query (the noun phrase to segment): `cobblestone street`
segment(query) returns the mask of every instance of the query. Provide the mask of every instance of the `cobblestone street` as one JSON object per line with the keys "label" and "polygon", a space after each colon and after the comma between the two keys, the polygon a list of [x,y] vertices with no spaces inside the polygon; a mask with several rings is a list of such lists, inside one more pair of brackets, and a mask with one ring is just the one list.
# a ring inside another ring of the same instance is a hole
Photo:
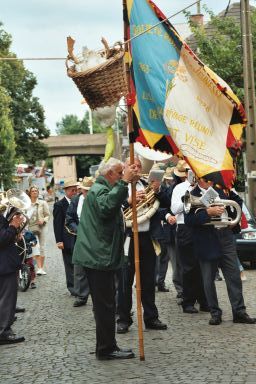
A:
{"label": "cobblestone street", "polygon": [[[219,326],[208,326],[209,313],[202,313],[191,315],[182,313],[181,307],[176,304],[175,293],[168,274],[167,284],[170,289],[169,293],[155,293],[161,320],[168,323],[168,331],[156,331],[148,330],[144,332],[145,356],[146,360],[142,363],[139,359],[136,314],[134,316],[135,323],[126,335],[116,335],[119,347],[132,347],[136,354],[136,359],[121,361],[97,361],[94,354],[95,342],[95,326],[90,298],[86,306],[73,308],[74,299],[68,293],[65,287],[64,271],[61,253],[57,250],[53,237],[52,224],[49,224],[46,266],[47,276],[37,277],[37,288],[18,295],[18,305],[26,307],[26,312],[18,316],[13,328],[17,334],[24,335],[26,339],[24,343],[0,347],[0,384],[39,384],[122,383],[136,384],[167,383],[201,384],[210,383],[227,384],[231,383],[242,384],[256,383],[256,325],[233,324],[231,310],[228,300],[224,281],[216,282],[223,312],[223,323]],[[245,300],[248,313],[252,316],[256,316],[256,286],[255,271],[246,271],[248,280],[243,283]]]}

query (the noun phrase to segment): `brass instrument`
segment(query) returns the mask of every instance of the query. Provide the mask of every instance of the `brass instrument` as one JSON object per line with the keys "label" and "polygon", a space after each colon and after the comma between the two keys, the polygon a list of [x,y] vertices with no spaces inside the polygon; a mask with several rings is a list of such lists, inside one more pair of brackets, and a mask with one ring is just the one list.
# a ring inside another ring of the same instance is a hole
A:
{"label": "brass instrument", "polygon": [[2,194],[0,202],[0,213],[2,214],[6,212],[5,216],[8,222],[11,222],[12,218],[16,215],[22,215],[23,221],[21,225],[18,230],[19,233],[24,229],[27,224],[29,219],[28,218],[25,214],[24,211],[30,207],[31,203],[31,201],[28,195],[24,192],[18,189],[10,189],[4,194]]}
{"label": "brass instrument", "polygon": [[[137,216],[137,220],[138,224],[141,224],[152,217],[155,213],[159,207],[160,203],[159,200],[156,199],[155,194],[151,187],[149,186],[148,185],[145,189],[145,198],[141,201],[136,204]],[[124,211],[124,216],[125,222],[127,227],[132,227],[132,207],[130,207],[125,210]]]}
{"label": "brass instrument", "polygon": [[[232,200],[218,199],[219,200],[215,200],[208,206],[220,206],[224,207],[224,208],[228,206],[233,207],[236,211],[236,215],[235,219],[233,219],[227,216],[228,217],[219,217],[221,216],[211,217],[210,223],[206,223],[203,225],[213,225],[217,227],[236,226],[234,225],[238,224],[241,218],[241,208],[238,203]],[[189,213],[191,209],[192,208],[196,208],[195,213],[199,210],[208,208],[200,201],[200,197],[195,196],[191,195],[189,191],[187,191],[184,196],[183,202],[184,204],[184,209],[185,213]]]}

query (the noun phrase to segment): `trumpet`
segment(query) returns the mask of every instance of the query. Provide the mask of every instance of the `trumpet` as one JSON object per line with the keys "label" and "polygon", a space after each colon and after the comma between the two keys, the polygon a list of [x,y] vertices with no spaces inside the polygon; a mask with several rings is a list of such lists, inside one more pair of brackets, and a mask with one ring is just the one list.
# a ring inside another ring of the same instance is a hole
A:
{"label": "trumpet", "polygon": [[[217,216],[215,217],[211,217],[211,222],[203,224],[206,225],[213,225],[217,227],[236,226],[234,225],[238,224],[241,218],[241,212],[242,214],[241,208],[238,203],[232,200],[219,199],[212,202],[209,206],[221,206],[225,208],[229,206],[234,208],[236,212],[236,216],[234,219],[230,217],[221,217]],[[192,208],[195,208],[195,213],[202,209],[207,209],[207,207],[200,201],[200,197],[195,196],[191,195],[189,191],[187,191],[184,196],[183,200],[184,208],[185,213],[189,213]]]}
{"label": "trumpet", "polygon": [[[160,203],[160,201],[156,199],[154,191],[148,185],[145,189],[145,198],[141,201],[136,204],[137,218],[138,225],[139,224],[141,224],[152,217],[155,213],[159,207]],[[124,211],[124,216],[125,222],[127,227],[132,227],[132,207],[130,207],[125,210]]]}

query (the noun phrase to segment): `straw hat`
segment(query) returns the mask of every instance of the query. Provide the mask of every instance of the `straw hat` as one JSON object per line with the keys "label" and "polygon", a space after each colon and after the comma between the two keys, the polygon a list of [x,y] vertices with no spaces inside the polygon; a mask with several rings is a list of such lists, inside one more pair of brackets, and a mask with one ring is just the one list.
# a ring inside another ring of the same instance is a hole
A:
{"label": "straw hat", "polygon": [[165,166],[165,164],[160,162],[156,162],[158,163],[154,163],[151,169],[154,170],[152,169],[156,170],[160,170],[164,168]]}
{"label": "straw hat", "polygon": [[89,190],[93,184],[94,180],[93,177],[87,177],[85,176],[82,181],[81,183],[80,181],[79,188],[86,190]]}
{"label": "straw hat", "polygon": [[63,188],[63,189],[75,186],[79,186],[79,183],[75,180],[71,179],[67,179],[64,181]]}
{"label": "straw hat", "polygon": [[167,167],[165,171],[164,177],[163,178],[167,180],[171,180],[173,179],[173,175],[174,167]]}
{"label": "straw hat", "polygon": [[190,167],[186,162],[185,160],[179,160],[176,166],[173,171],[174,174],[179,177],[186,177],[186,173],[189,168],[190,170]]}

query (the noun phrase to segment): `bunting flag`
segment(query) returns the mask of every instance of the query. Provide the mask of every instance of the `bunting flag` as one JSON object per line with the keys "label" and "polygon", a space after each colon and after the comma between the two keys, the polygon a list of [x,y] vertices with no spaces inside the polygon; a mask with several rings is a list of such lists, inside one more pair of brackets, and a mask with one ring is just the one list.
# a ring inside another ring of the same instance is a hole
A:
{"label": "bunting flag", "polygon": [[133,100],[133,119],[134,135],[129,139],[141,142],[145,146],[161,151],[176,154],[184,158],[189,164],[198,177],[205,177],[224,187],[231,188],[234,178],[234,158],[241,146],[241,138],[246,122],[243,106],[227,84],[197,58],[169,21],[165,21],[161,24],[154,26],[166,18],[151,0],[127,0],[127,13],[124,17],[128,28],[128,36],[130,40],[128,56],[131,73],[131,93],[128,97]]}

